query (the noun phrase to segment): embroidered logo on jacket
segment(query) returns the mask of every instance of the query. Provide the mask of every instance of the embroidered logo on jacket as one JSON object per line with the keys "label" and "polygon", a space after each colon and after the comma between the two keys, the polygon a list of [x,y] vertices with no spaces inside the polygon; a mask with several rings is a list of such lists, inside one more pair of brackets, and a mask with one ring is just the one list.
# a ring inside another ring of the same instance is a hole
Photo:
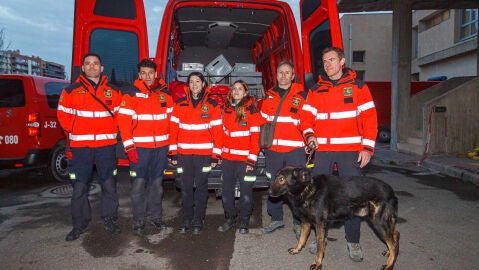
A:
{"label": "embroidered logo on jacket", "polygon": [[353,87],[347,87],[343,88],[343,95],[346,96],[352,96],[353,89],[351,88]]}
{"label": "embroidered logo on jacket", "polygon": [[293,97],[292,104],[293,106],[298,107],[300,105],[301,101],[301,99],[296,97]]}
{"label": "embroidered logo on jacket", "polygon": [[208,105],[204,104],[201,109],[203,112],[208,112],[209,108],[208,109]]}
{"label": "embroidered logo on jacket", "polygon": [[112,96],[112,90],[108,89],[105,89],[104,92],[104,96],[107,98],[111,98]]}

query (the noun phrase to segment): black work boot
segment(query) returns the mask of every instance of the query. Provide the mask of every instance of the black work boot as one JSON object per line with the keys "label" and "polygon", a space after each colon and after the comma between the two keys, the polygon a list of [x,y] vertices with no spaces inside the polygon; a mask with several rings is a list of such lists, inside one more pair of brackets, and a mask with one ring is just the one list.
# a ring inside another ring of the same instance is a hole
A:
{"label": "black work boot", "polygon": [[217,231],[221,232],[225,232],[229,230],[236,225],[236,216],[230,216],[226,215],[226,219],[224,223],[217,228]]}
{"label": "black work boot", "polygon": [[121,232],[121,228],[117,222],[115,218],[111,217],[106,217],[108,218],[104,218],[104,229],[108,231],[113,234],[118,234]]}
{"label": "black work boot", "polygon": [[73,228],[67,235],[65,239],[67,241],[73,241],[79,238],[81,236],[79,235],[83,233],[83,230],[79,228]]}

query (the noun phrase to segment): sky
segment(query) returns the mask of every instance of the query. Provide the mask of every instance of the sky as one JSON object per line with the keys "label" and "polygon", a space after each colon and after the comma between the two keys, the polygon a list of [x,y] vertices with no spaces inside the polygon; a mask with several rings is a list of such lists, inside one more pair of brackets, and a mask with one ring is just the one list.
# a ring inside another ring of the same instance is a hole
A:
{"label": "sky", "polygon": [[[58,63],[64,65],[69,80],[70,78],[71,60],[72,52],[74,0],[0,0],[0,29],[4,29],[4,39],[6,49],[13,50],[20,50],[21,54],[29,56],[36,56],[40,57],[44,60]],[[150,45],[156,43],[166,0],[144,0],[146,12],[148,32],[150,47],[150,57],[155,55],[154,47]]]}

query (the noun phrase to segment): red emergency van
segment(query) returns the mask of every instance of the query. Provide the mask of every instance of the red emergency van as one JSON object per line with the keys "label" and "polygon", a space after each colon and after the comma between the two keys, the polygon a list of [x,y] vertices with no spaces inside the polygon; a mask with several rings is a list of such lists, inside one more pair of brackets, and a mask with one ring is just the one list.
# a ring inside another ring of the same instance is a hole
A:
{"label": "red emergency van", "polygon": [[42,168],[47,168],[47,175],[51,180],[64,181],[68,180],[67,161],[65,154],[65,138],[57,120],[56,114],[58,101],[62,89],[69,85],[68,81],[52,78],[27,75],[5,74],[0,76],[0,168],[3,172],[21,169]]}
{"label": "red emergency van", "polygon": [[[180,85],[192,70],[204,72],[212,86],[217,86],[218,91],[222,91],[237,79],[243,79],[248,83],[251,91],[261,98],[264,89],[272,87],[275,81],[277,64],[283,60],[290,60],[295,66],[295,80],[308,86],[313,85],[322,69],[322,49],[331,46],[342,47],[339,17],[335,0],[246,0],[238,1],[170,0],[166,3],[157,41],[148,40],[148,35],[144,4],[142,0],[76,0],[72,68],[72,77],[74,81],[81,71],[82,57],[86,52],[95,52],[101,56],[104,67],[104,73],[108,75],[111,81],[132,83],[137,76],[136,64],[142,59],[149,58],[149,46],[154,46],[156,50],[154,60],[158,66],[158,75],[170,83],[172,91]],[[210,188],[221,183],[210,180]],[[215,179],[220,177],[213,172],[209,175]],[[259,167],[265,165],[258,160]]]}

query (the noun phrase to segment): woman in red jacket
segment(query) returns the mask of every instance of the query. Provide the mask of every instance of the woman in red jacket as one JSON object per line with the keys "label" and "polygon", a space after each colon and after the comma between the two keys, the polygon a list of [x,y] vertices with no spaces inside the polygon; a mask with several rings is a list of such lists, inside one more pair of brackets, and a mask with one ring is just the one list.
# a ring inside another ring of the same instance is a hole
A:
{"label": "woman in red jacket", "polygon": [[178,232],[184,234],[192,227],[192,234],[197,235],[201,233],[205,216],[208,194],[208,175],[212,167],[216,166],[221,156],[222,136],[222,128],[221,110],[216,101],[208,97],[209,93],[205,78],[201,72],[192,72],[187,79],[188,87],[185,87],[186,96],[177,100],[170,119],[170,144],[169,155],[173,165],[178,165],[177,170],[181,175],[183,223]]}
{"label": "woman in red jacket", "polygon": [[258,143],[259,139],[260,126],[264,121],[259,111],[255,105],[255,98],[249,95],[248,89],[246,83],[241,80],[237,80],[233,85],[227,96],[227,100],[223,115],[223,142],[222,155],[223,187],[222,200],[226,219],[224,224],[218,227],[218,231],[223,232],[227,231],[236,224],[237,212],[235,206],[235,191],[236,183],[239,182],[240,192],[239,218],[240,224],[239,233],[244,234],[249,233],[249,221],[253,207],[253,187],[256,176],[248,175],[248,172],[252,172],[254,168],[260,148]]}

